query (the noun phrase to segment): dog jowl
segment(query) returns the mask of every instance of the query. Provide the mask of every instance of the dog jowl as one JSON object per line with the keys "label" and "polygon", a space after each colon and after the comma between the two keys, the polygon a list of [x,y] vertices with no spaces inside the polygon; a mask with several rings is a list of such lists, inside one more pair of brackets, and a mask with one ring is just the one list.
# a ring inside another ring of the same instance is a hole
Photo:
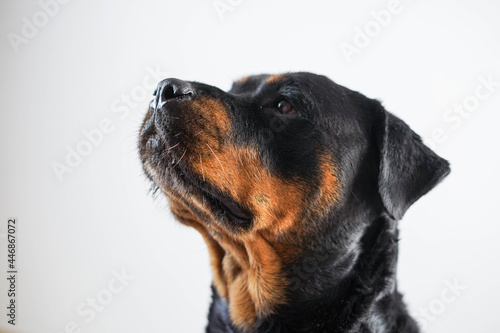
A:
{"label": "dog jowl", "polygon": [[210,308],[207,332],[418,332],[418,326],[408,314],[396,287],[395,279],[398,245],[398,222],[409,207],[449,173],[449,164],[423,145],[419,137],[401,120],[385,110],[380,103],[339,85],[325,77],[309,73],[289,73],[280,75],[260,75],[247,77],[236,82],[228,92],[201,83],[167,79],[159,83],[140,130],[139,151],[144,170],[154,187],[169,199],[172,212],[178,221],[195,229],[203,236],[209,251],[213,273],[213,301]]}

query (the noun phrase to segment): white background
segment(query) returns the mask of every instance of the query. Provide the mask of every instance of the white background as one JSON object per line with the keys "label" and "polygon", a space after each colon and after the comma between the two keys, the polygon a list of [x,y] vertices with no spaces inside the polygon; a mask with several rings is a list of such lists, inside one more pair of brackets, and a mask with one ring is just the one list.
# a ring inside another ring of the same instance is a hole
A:
{"label": "white background", "polygon": [[[162,201],[152,199],[136,153],[136,134],[152,92],[150,71],[159,68],[161,77],[173,77],[204,82],[228,89],[232,80],[250,74],[304,70],[324,74],[343,85],[383,101],[385,107],[405,120],[418,133],[428,140],[436,129],[443,131],[445,138],[434,149],[452,163],[452,173],[444,182],[410,209],[401,223],[399,286],[416,317],[425,308],[433,318],[424,320],[428,332],[459,332],[494,333],[500,331],[499,301],[500,223],[498,207],[499,133],[500,85],[457,123],[444,120],[445,113],[456,104],[471,101],[482,76],[500,82],[500,38],[499,3],[485,0],[400,1],[399,12],[377,33],[348,61],[341,50],[342,43],[353,44],[358,30],[373,26],[373,13],[387,8],[389,1],[294,1],[232,0],[232,10],[219,15],[212,0],[156,1],[72,1],[59,7],[47,21],[38,1],[0,0],[1,97],[0,102],[0,247],[0,268],[6,272],[6,218],[18,217],[18,325],[14,328],[6,323],[6,280],[0,272],[0,332],[60,333],[73,321],[82,332],[202,332],[206,323],[211,275],[206,248],[199,234],[176,223]],[[54,162],[65,163],[67,153],[86,140],[82,131],[94,130],[107,117],[114,127],[60,182],[53,169]],[[113,271],[124,271],[134,278],[91,319],[76,313],[92,297],[109,295],[109,284],[114,282]],[[37,32],[23,33],[25,22],[38,23]],[[457,283],[466,288],[451,294],[447,283]],[[16,48],[10,40],[14,34],[26,39]],[[127,107],[123,99],[133,94],[132,105]]]}

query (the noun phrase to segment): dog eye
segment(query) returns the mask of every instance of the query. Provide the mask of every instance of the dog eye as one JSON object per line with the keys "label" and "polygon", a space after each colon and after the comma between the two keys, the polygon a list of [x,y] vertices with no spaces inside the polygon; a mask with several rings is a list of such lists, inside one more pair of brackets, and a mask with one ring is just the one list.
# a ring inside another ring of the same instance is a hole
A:
{"label": "dog eye", "polygon": [[291,104],[291,103],[286,100],[281,100],[277,103],[276,107],[277,111],[281,113],[282,114],[295,114],[296,112],[296,111]]}

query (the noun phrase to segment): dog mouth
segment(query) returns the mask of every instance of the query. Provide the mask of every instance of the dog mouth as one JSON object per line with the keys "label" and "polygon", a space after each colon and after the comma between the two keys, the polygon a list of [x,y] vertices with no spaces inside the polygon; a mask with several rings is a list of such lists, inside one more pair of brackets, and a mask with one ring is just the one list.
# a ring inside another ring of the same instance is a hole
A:
{"label": "dog mouth", "polygon": [[203,207],[207,207],[211,210],[212,214],[228,223],[232,226],[243,227],[249,227],[252,223],[252,215],[249,210],[245,208],[230,196],[224,193],[219,189],[211,184],[192,175],[192,173],[179,164],[172,166],[171,173],[180,180],[180,185],[197,193],[201,199]]}
{"label": "dog mouth", "polygon": [[[140,132],[139,150],[146,174],[153,183],[154,193],[156,188],[162,189],[175,197],[184,198],[187,204],[192,203],[192,210],[199,209],[200,202],[209,214],[204,216],[214,218],[225,223],[230,227],[237,227],[244,228],[252,224],[252,215],[249,210],[226,193],[200,176],[190,167],[189,163],[192,159],[190,155],[197,149],[191,145],[195,143],[183,140],[179,134],[188,132],[180,120],[176,122],[180,108],[179,103],[183,103],[193,97],[193,92],[177,95],[167,87],[162,92],[162,96],[168,98],[159,106],[157,97],[152,101]],[[168,103],[168,109],[161,112],[154,111],[160,108],[164,108]],[[206,143],[198,142],[197,144],[203,145]]]}
{"label": "dog mouth", "polygon": [[204,187],[198,187],[202,194],[203,200],[209,204],[214,212],[225,217],[229,221],[239,226],[247,226],[251,224],[252,220],[252,215],[249,211],[244,208],[234,200],[227,195],[215,192]]}
{"label": "dog mouth", "polygon": [[[214,216],[220,218],[232,226],[245,227],[252,225],[252,215],[249,210],[245,208],[230,196],[205,180],[201,179],[195,175],[184,161],[189,160],[189,156],[174,156],[173,151],[168,149],[166,145],[158,134],[151,134],[144,138],[142,144],[145,149],[150,152],[150,161],[155,160],[153,169],[162,169],[167,172],[162,173],[167,179],[159,182],[164,185],[159,185],[157,181],[153,181],[154,186],[161,187],[165,186],[169,192],[173,192],[174,195],[182,196],[174,192],[194,193],[198,194],[199,199],[204,207],[208,207]],[[190,200],[198,200],[192,195]],[[174,188],[178,188],[183,191],[174,190]]]}

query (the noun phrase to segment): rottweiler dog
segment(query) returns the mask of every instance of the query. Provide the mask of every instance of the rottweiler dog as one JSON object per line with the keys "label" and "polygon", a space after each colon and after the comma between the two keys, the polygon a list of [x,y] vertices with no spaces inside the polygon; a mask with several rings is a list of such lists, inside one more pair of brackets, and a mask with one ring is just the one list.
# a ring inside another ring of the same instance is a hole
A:
{"label": "rottweiler dog", "polygon": [[172,212],[177,220],[201,233],[208,248],[213,271],[212,298],[207,329],[209,333],[236,332],[373,332],[419,332],[418,326],[407,311],[396,283],[396,268],[398,253],[398,223],[409,206],[439,183],[450,172],[449,163],[427,148],[406,123],[384,109],[381,103],[335,83],[324,76],[302,72],[276,75],[259,75],[246,77],[234,83],[228,93],[210,85],[171,78],[159,82],[140,130],[138,147],[143,168],[153,187],[168,198]]}

